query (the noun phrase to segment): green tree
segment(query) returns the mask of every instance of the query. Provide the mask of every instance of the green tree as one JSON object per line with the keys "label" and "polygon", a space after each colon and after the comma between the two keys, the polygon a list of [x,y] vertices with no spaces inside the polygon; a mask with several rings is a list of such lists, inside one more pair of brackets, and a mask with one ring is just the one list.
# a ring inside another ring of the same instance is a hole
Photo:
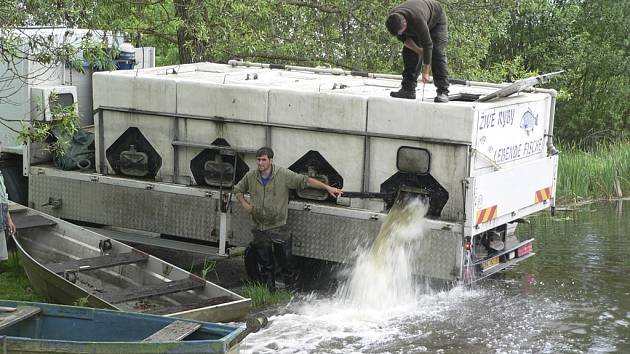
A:
{"label": "green tree", "polygon": [[[223,62],[235,58],[256,61],[316,66],[327,65],[371,72],[400,72],[402,68],[400,53],[402,45],[385,30],[384,21],[389,11],[403,0],[366,1],[362,0],[111,0],[106,1],[80,0],[5,0],[0,5],[0,54],[6,60],[29,51],[30,58],[44,63],[70,60],[77,52],[70,48],[53,48],[31,41],[38,50],[22,50],[11,35],[12,28],[29,25],[52,25],[96,29],[125,34],[135,46],[156,46],[158,65],[208,61]],[[498,82],[515,80],[540,73],[565,70],[565,74],[552,82],[559,92],[556,134],[569,140],[627,136],[629,111],[627,101],[630,84],[628,52],[629,38],[630,2],[612,0],[441,0],[449,18],[449,69],[452,78]]]}
{"label": "green tree", "polygon": [[627,99],[630,95],[630,79],[628,53],[630,23],[629,14],[630,2],[608,0],[594,1],[572,0],[517,0],[510,12],[510,24],[506,35],[495,37],[484,65],[487,69],[501,62],[520,60],[525,70],[538,73],[565,70],[564,74],[553,82],[560,93],[557,107],[556,132],[562,139],[580,142],[589,145],[603,138],[628,137],[628,117],[630,113]]}
{"label": "green tree", "polygon": [[583,16],[574,22],[575,31],[586,43],[571,69],[572,73],[569,84],[570,93],[559,109],[563,120],[558,132],[569,138],[583,143],[590,144],[604,138],[629,137],[630,127],[630,105],[627,100],[630,95],[630,59],[628,55],[630,26],[630,3],[626,1],[600,0],[596,1],[584,1],[583,6]]}

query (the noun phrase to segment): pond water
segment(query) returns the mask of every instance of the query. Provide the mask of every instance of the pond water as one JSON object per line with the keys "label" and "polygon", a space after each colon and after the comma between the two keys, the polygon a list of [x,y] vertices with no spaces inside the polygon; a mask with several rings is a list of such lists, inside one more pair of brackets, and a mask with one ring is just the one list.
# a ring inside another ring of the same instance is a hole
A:
{"label": "pond water", "polygon": [[[562,211],[551,217],[547,211],[530,218],[531,224],[518,226],[519,239],[536,238],[534,246],[536,255],[515,268],[478,284],[472,288],[457,287],[448,291],[436,292],[419,285],[412,289],[413,295],[410,302],[408,287],[402,293],[387,291],[380,279],[361,279],[360,266],[349,276],[350,280],[333,295],[308,294],[296,297],[291,303],[275,310],[266,329],[248,336],[242,344],[241,351],[247,353],[607,353],[630,353],[630,200],[586,205],[574,211]],[[395,264],[391,271],[394,283],[406,279],[395,270],[408,265]]]}

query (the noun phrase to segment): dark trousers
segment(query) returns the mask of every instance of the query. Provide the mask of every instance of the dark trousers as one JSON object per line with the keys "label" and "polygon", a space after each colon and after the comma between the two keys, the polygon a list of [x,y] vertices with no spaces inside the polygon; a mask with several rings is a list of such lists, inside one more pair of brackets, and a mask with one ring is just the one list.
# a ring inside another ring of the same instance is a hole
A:
{"label": "dark trousers", "polygon": [[291,236],[285,226],[264,231],[252,230],[253,240],[248,247],[245,254],[245,262],[246,270],[250,280],[264,284],[271,288],[275,287],[276,281],[282,282],[287,285],[295,281],[296,271],[292,253]]}
{"label": "dark trousers", "polygon": [[[448,43],[448,35],[446,18],[444,21],[439,23],[429,32],[433,43],[433,47],[431,68],[433,76],[434,85],[436,86],[438,94],[443,93],[448,94],[449,83],[448,78],[448,69],[446,51]],[[417,81],[421,74],[422,64],[422,58],[416,53],[405,46],[402,51],[403,62],[404,64],[402,87],[408,90],[416,90]]]}

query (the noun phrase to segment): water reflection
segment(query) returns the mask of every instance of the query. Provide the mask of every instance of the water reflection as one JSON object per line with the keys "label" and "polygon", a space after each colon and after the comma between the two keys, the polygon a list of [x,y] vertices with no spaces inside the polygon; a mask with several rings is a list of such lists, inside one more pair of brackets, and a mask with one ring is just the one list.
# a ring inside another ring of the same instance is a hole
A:
{"label": "water reflection", "polygon": [[549,353],[630,353],[630,218],[628,212],[630,201],[615,203],[601,203],[584,206],[575,211],[559,212],[553,217],[545,213],[532,217],[532,223],[520,227],[518,234],[521,239],[536,238],[535,249],[537,255],[514,269],[480,284],[473,289],[456,288],[448,292],[417,294],[414,304],[403,304],[397,309],[358,314],[345,304],[315,295],[298,298],[286,307],[277,310],[269,328],[246,339],[243,345],[243,353]]}
{"label": "water reflection", "polygon": [[530,226],[519,230],[520,235],[537,237],[537,255],[533,261],[527,262],[521,267],[507,274],[507,277],[516,277],[526,273],[536,273],[539,284],[535,285],[537,294],[550,298],[560,299],[565,308],[563,321],[559,324],[557,330],[563,334],[569,349],[578,352],[630,352],[630,332],[627,314],[630,309],[630,285],[629,281],[630,261],[630,219],[627,215],[627,209],[630,205],[629,201],[609,203],[601,203],[585,206],[576,211],[559,213],[554,217],[539,214]]}

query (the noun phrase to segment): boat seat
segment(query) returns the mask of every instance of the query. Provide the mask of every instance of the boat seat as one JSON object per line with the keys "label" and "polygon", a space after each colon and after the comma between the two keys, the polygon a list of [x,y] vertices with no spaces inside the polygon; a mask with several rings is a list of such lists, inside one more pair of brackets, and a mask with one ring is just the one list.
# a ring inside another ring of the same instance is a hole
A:
{"label": "boat seat", "polygon": [[39,307],[31,306],[18,306],[15,308],[3,308],[0,311],[0,331],[10,326],[34,316],[41,312],[41,310]]}
{"label": "boat seat", "polygon": [[234,301],[235,299],[229,296],[217,296],[205,300],[167,307],[162,307],[142,312],[147,313],[159,315],[163,315],[181,312],[205,307],[212,306]]}
{"label": "boat seat", "polygon": [[70,271],[75,272],[79,272],[116,266],[140,262],[144,262],[148,260],[148,254],[135,250],[130,252],[93,257],[74,260],[57,263],[52,263],[45,265],[51,272],[59,274]]}
{"label": "boat seat", "polygon": [[150,336],[143,340],[143,342],[163,342],[178,341],[183,339],[191,334],[201,327],[202,324],[179,320],[176,320],[163,328],[159,330]]}
{"label": "boat seat", "polygon": [[192,278],[171,281],[163,283],[148,285],[140,287],[121,290],[115,292],[103,293],[99,296],[108,302],[113,304],[136,300],[153,296],[157,296],[185,291],[202,288],[206,285],[203,279],[196,277],[190,277]]}
{"label": "boat seat", "polygon": [[26,215],[18,213],[12,215],[12,219],[15,225],[17,230],[36,228],[43,227],[47,227],[56,225],[56,222],[54,221],[39,215]]}

